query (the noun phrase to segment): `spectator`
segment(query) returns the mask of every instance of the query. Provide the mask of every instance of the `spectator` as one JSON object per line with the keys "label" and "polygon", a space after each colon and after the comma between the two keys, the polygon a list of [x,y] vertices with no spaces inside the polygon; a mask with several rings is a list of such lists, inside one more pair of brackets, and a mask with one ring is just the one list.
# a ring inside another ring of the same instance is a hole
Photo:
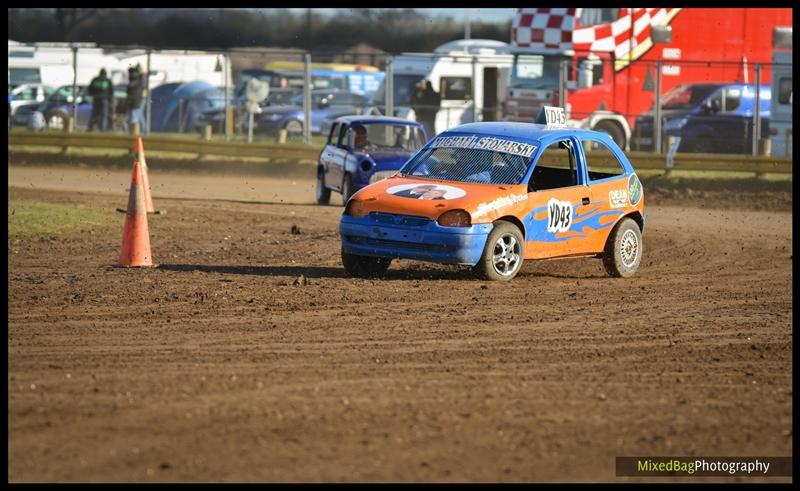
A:
{"label": "spectator", "polygon": [[429,80],[425,80],[425,88],[422,95],[422,104],[418,119],[425,125],[427,133],[429,137],[435,136],[436,132],[435,127],[435,120],[441,104],[441,99],[440,94],[433,89],[432,84]]}
{"label": "spectator", "polygon": [[88,88],[88,93],[92,98],[92,110],[88,130],[92,131],[96,125],[99,127],[100,131],[104,132],[108,130],[110,126],[112,116],[111,111],[113,107],[113,84],[107,76],[106,71],[103,67],[100,71],[98,76],[92,79]]}
{"label": "spectator", "polygon": [[141,132],[146,132],[146,122],[144,116],[144,103],[145,77],[139,64],[134,67],[129,68],[129,82],[127,88],[127,98],[129,113],[129,123],[132,128],[134,123],[138,123]]}
{"label": "spectator", "polygon": [[[424,102],[424,91],[425,85],[424,80],[420,80],[415,86],[410,98],[410,102],[411,106],[415,113],[417,121],[424,123],[422,119],[421,114],[424,110],[423,106]],[[430,133],[427,135],[430,137]]]}

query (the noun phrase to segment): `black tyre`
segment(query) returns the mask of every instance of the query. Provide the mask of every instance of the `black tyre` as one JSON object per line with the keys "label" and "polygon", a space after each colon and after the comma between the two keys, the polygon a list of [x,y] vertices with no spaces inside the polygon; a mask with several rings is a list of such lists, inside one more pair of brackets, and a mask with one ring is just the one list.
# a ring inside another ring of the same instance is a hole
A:
{"label": "black tyre", "polygon": [[689,148],[691,153],[696,153],[707,154],[716,153],[716,146],[714,142],[709,135],[705,137],[700,137],[695,139],[690,143]]}
{"label": "black tyre", "polygon": [[324,178],[324,173],[323,169],[319,169],[316,190],[316,197],[317,203],[321,205],[325,205],[329,204],[330,200],[331,193],[330,189],[325,187]]}
{"label": "black tyre", "polygon": [[625,136],[623,131],[617,124],[607,121],[600,121],[593,129],[597,131],[603,132],[609,135],[612,139],[621,149],[625,149]]}
{"label": "black tyre", "polygon": [[346,252],[342,248],[341,255],[342,263],[347,273],[352,276],[361,277],[370,277],[383,276],[388,269],[391,263],[391,258],[376,257],[351,254]]}
{"label": "black tyre", "polygon": [[348,201],[352,196],[355,193],[352,181],[352,178],[350,174],[346,174],[343,181],[342,190],[342,194],[343,204],[347,204]]}
{"label": "black tyre", "polygon": [[284,125],[284,129],[286,129],[289,134],[299,134],[303,132],[303,123],[298,120],[290,120]]}
{"label": "black tyre", "polygon": [[524,238],[519,228],[513,224],[505,221],[498,221],[489,235],[481,259],[473,269],[479,278],[492,281],[508,281],[515,277],[521,268],[524,258]]}
{"label": "black tyre", "polygon": [[641,232],[638,224],[632,218],[623,218],[616,226],[608,238],[603,257],[603,263],[608,275],[615,277],[630,277],[636,272],[641,261],[643,250],[643,244]]}

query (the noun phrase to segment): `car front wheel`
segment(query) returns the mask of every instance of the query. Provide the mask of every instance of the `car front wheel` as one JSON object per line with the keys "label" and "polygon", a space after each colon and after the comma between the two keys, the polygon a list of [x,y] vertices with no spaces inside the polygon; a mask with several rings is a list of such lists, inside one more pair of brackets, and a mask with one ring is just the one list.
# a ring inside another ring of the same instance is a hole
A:
{"label": "car front wheel", "polygon": [[325,205],[329,204],[330,200],[331,192],[325,185],[324,178],[324,173],[323,169],[319,169],[316,190],[316,200],[319,205]]}
{"label": "car front wheel", "polygon": [[615,277],[631,277],[636,271],[641,261],[643,249],[643,244],[641,232],[637,223],[632,218],[623,218],[616,226],[610,235],[607,242],[603,258],[604,267],[609,275]]}
{"label": "car front wheel", "polygon": [[511,223],[504,221],[497,221],[488,237],[482,256],[474,270],[478,277],[492,281],[508,281],[515,277],[521,268],[524,258],[524,239],[518,227]]}

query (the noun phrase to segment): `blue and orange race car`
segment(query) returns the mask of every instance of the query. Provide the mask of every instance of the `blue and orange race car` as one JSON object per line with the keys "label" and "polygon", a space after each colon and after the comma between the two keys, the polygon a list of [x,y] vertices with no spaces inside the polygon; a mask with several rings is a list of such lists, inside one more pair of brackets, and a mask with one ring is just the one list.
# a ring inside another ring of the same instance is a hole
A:
{"label": "blue and orange race car", "polygon": [[470,266],[485,280],[509,280],[518,274],[524,259],[544,259],[573,256],[601,257],[610,276],[631,277],[641,262],[643,247],[642,234],[645,224],[643,187],[625,154],[606,133],[568,128],[552,124],[487,122],[466,124],[445,131],[427,143],[396,175],[363,188],[347,202],[340,224],[342,262],[347,272],[360,277],[385,274],[393,257]]}

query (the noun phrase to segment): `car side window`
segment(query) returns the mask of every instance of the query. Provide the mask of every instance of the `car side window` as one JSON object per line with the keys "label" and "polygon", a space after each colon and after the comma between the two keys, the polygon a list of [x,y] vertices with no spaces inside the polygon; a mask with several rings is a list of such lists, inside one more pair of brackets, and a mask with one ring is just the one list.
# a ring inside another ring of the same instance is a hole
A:
{"label": "car side window", "polygon": [[347,144],[347,128],[348,130],[347,124],[341,124],[339,132],[339,134],[337,146],[338,146],[342,148],[346,146]]}
{"label": "car side window", "polygon": [[586,140],[589,145],[584,145],[584,151],[586,158],[589,180],[592,181],[623,175],[625,171],[622,165],[612,150],[603,142],[596,140]]}
{"label": "car side window", "polygon": [[573,186],[578,184],[575,154],[571,140],[564,139],[552,143],[545,148],[537,161],[528,186],[529,192]]}
{"label": "car side window", "polygon": [[340,123],[334,123],[329,134],[327,145],[335,144],[338,139],[339,129],[339,127]]}

